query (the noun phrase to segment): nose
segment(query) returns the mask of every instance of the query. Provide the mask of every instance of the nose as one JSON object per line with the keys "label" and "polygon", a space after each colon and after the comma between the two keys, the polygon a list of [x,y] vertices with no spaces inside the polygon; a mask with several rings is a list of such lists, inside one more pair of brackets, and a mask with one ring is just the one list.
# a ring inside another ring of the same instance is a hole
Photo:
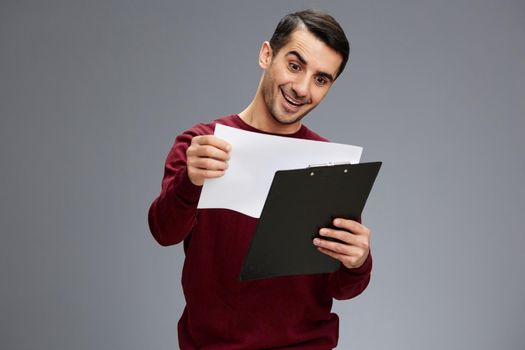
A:
{"label": "nose", "polygon": [[309,84],[309,79],[305,76],[301,77],[298,77],[294,82],[292,85],[292,88],[297,98],[307,98],[308,94]]}

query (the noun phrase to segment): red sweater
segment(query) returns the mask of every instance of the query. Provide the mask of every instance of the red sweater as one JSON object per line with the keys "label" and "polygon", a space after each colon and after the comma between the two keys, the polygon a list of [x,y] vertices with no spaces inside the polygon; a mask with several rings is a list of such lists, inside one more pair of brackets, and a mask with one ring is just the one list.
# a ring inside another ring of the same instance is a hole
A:
{"label": "red sweater", "polygon": [[[149,227],[156,241],[163,246],[176,244],[184,240],[185,260],[182,275],[182,285],[186,301],[186,306],[178,324],[178,336],[181,349],[266,349],[270,348],[289,349],[332,349],[337,345],[339,324],[337,315],[331,312],[333,298],[348,299],[359,295],[368,285],[372,264],[371,256],[359,269],[347,269],[343,267],[331,274],[323,274],[277,277],[267,279],[241,282],[238,276],[258,220],[228,209],[196,209],[202,187],[193,185],[187,175],[185,153],[192,137],[198,135],[213,134],[216,123],[254,132],[262,132],[245,123],[238,115],[220,118],[209,124],[199,124],[178,136],[166,160],[161,192],[149,209]],[[296,138],[327,141],[303,126],[295,133],[287,136]],[[249,196],[249,189],[237,189],[246,192]]]}

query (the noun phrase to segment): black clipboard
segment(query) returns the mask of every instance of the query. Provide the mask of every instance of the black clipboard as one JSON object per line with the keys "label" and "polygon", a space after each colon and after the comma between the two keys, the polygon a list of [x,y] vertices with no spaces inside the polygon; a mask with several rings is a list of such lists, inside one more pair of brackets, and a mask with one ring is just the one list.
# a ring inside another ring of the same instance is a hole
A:
{"label": "black clipboard", "polygon": [[301,169],[276,171],[249,249],[244,261],[240,276],[241,281],[280,276],[298,275],[335,272],[340,266],[340,262],[319,252],[312,242],[313,238],[318,236],[318,232],[321,227],[332,227],[332,220],[337,217],[357,220],[360,216],[382,163],[378,162],[317,166]]}

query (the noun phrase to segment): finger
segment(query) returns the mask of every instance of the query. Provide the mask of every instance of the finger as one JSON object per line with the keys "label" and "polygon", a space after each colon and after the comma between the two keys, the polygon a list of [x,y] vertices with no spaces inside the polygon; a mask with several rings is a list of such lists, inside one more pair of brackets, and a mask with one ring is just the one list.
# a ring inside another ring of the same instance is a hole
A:
{"label": "finger", "polygon": [[208,145],[213,146],[225,152],[229,152],[231,149],[231,145],[227,142],[213,135],[200,135],[202,136],[197,136],[192,139],[192,143],[194,139],[196,143],[200,145]]}
{"label": "finger", "polygon": [[322,228],[318,233],[323,237],[327,237],[336,239],[349,245],[358,247],[364,249],[369,249],[370,241],[369,236],[361,235],[357,235],[347,231],[338,230],[326,228]]}
{"label": "finger", "polygon": [[[342,255],[340,256],[345,256],[358,257],[363,255],[364,254],[364,250],[358,247],[353,246],[349,246],[343,245],[340,249],[336,246],[326,245],[322,244],[325,242],[321,242],[316,245],[317,248],[332,252],[332,253]],[[336,247],[335,249],[332,248]]]}
{"label": "finger", "polygon": [[212,158],[224,161],[230,159],[229,153],[222,150],[214,146],[210,145],[199,145],[195,146],[191,146],[188,149],[188,156],[191,157],[193,156],[197,157]]}
{"label": "finger", "polygon": [[194,168],[193,170],[192,168],[192,173],[198,177],[205,179],[217,178],[223,176],[225,172],[224,170],[214,170],[202,169]]}
{"label": "finger", "polygon": [[326,228],[322,228],[321,230],[320,228],[319,234],[323,237],[328,237],[336,239],[350,245],[361,245],[361,241],[363,238],[353,234],[351,232]]}
{"label": "finger", "polygon": [[204,170],[226,170],[228,167],[228,163],[224,161],[217,160],[212,158],[193,158],[188,161],[188,166],[189,166],[197,168]]}
{"label": "finger", "polygon": [[335,242],[330,241],[318,238],[313,239],[313,244],[319,248],[323,248],[339,254],[348,255],[353,251],[352,246],[346,244]]}
{"label": "finger", "polygon": [[370,235],[370,231],[367,227],[360,223],[354,220],[345,219],[339,218],[337,218],[333,220],[333,224],[337,227],[342,228],[351,232],[356,235],[366,235],[366,236]]}
{"label": "finger", "polygon": [[363,264],[364,260],[358,256],[350,256],[339,254],[329,250],[319,247],[318,246],[318,250],[322,253],[335,259],[339,261],[348,268],[355,268],[360,266]]}
{"label": "finger", "polygon": [[322,253],[335,259],[339,261],[348,267],[351,267],[358,259],[357,257],[349,256],[341,254],[322,248],[318,247],[318,250]]}
{"label": "finger", "polygon": [[325,249],[321,247],[317,247],[318,250],[322,253],[340,261],[343,259],[343,255],[337,253],[330,250]]}

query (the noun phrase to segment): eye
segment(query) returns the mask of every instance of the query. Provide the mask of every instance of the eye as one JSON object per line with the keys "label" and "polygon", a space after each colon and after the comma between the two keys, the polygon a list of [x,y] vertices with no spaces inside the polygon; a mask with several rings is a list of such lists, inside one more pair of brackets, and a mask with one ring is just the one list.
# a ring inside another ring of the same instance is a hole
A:
{"label": "eye", "polygon": [[293,72],[297,72],[300,71],[300,65],[294,62],[290,62],[288,65],[289,69]]}
{"label": "eye", "polygon": [[322,76],[317,76],[315,79],[315,83],[319,86],[323,86],[329,83],[328,79],[326,77]]}

